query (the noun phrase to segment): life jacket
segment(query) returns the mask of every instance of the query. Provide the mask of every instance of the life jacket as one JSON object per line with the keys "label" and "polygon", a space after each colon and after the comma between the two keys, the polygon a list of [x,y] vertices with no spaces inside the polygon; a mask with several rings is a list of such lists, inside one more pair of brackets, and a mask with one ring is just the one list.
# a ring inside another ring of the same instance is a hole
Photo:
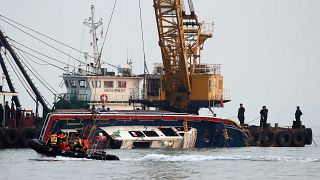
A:
{"label": "life jacket", "polygon": [[69,151],[70,149],[69,144],[68,143],[64,141],[65,142],[60,143],[59,146],[61,150],[65,151]]}
{"label": "life jacket", "polygon": [[76,137],[73,144],[76,146],[82,146],[82,142],[81,138],[77,137]]}
{"label": "life jacket", "polygon": [[83,146],[83,150],[87,150],[89,147],[89,141],[87,139],[83,139],[82,142]]}
{"label": "life jacket", "polygon": [[50,145],[57,145],[58,141],[58,136],[56,134],[52,134],[50,137]]}

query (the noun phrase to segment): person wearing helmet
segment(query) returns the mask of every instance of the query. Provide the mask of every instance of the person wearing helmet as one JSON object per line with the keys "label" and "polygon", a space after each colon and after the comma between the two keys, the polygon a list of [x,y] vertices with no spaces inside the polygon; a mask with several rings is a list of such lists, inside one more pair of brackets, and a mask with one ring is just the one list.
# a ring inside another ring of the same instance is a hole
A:
{"label": "person wearing helmet", "polygon": [[82,140],[79,136],[78,132],[75,136],[74,142],[73,143],[73,147],[72,145],[73,149],[73,150],[77,151],[81,151],[83,147]]}

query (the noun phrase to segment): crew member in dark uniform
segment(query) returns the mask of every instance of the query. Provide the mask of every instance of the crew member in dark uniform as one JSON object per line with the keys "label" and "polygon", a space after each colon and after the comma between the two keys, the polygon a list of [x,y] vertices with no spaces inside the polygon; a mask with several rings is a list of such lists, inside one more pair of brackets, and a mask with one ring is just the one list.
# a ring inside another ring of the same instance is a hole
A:
{"label": "crew member in dark uniform", "polygon": [[2,125],[3,118],[4,110],[2,105],[0,102],[0,128]]}
{"label": "crew member in dark uniform", "polygon": [[295,113],[295,118],[297,122],[300,122],[300,118],[303,113],[301,112],[303,111],[301,111],[299,106],[298,105]]}
{"label": "crew member in dark uniform", "polygon": [[238,118],[240,122],[240,125],[244,125],[245,115],[244,117],[245,109],[243,106],[243,104],[240,104],[240,108],[238,110]]}
{"label": "crew member in dark uniform", "polygon": [[261,116],[260,121],[260,127],[265,128],[266,128],[267,122],[268,112],[268,108],[267,110],[266,106],[263,106],[261,110],[260,111],[260,116],[261,114],[260,118]]}

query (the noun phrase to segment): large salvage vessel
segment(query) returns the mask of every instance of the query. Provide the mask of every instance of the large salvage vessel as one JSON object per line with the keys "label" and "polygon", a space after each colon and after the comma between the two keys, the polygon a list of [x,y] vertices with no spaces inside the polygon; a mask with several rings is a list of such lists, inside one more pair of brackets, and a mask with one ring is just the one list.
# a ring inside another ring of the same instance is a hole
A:
{"label": "large salvage vessel", "polygon": [[[62,131],[67,134],[68,138],[72,139],[74,133],[79,133],[86,137],[92,137],[100,133],[104,135],[103,148],[118,148],[122,149],[143,148],[183,148],[263,146],[302,146],[312,143],[312,130],[301,126],[292,128],[277,128],[243,127],[231,120],[219,118],[214,115],[210,117],[198,115],[198,109],[203,108],[220,108],[230,101],[228,91],[223,88],[223,78],[220,64],[206,64],[200,63],[200,57],[205,41],[213,36],[213,23],[207,23],[199,22],[191,0],[187,1],[190,10],[184,9],[183,0],[154,0],[154,7],[156,18],[163,64],[156,64],[154,74],[133,75],[130,60],[125,66],[115,66],[118,72],[112,72],[101,66],[101,52],[98,48],[96,29],[103,23],[100,21],[96,22],[94,16],[94,6],[91,6],[91,17],[83,23],[90,27],[93,41],[91,44],[93,48],[92,63],[80,65],[72,71],[66,70],[62,76],[64,84],[67,89],[66,93],[56,94],[53,109],[49,109],[27,74],[19,63],[19,59],[3,34],[1,38],[1,46],[9,50],[36,95],[36,101],[42,104],[45,118],[39,139],[44,142],[52,132]],[[12,99],[18,104],[17,98]]]}

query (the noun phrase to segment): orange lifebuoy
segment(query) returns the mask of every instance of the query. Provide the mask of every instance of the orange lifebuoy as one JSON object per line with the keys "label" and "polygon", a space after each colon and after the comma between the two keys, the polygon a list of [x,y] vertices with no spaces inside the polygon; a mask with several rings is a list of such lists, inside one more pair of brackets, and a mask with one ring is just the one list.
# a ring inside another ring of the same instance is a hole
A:
{"label": "orange lifebuoy", "polygon": [[104,103],[108,101],[108,96],[105,94],[101,94],[100,99],[102,103]]}

